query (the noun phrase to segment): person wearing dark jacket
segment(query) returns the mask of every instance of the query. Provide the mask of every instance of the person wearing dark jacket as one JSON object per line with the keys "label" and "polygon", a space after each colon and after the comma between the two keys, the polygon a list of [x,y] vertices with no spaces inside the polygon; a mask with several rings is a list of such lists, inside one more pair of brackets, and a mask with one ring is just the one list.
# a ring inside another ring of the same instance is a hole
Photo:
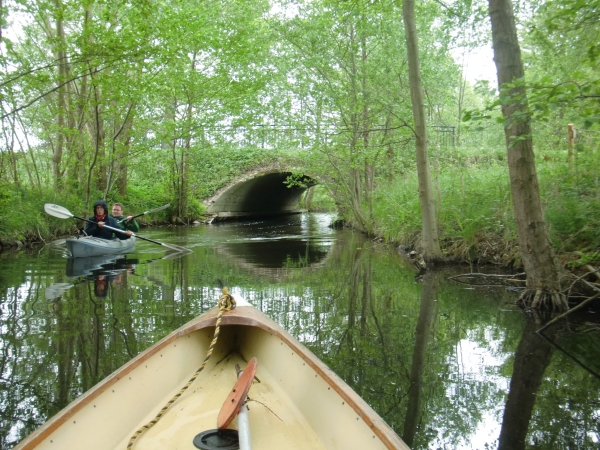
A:
{"label": "person wearing dark jacket", "polygon": [[113,228],[120,229],[120,227],[116,220],[108,215],[108,208],[107,203],[103,200],[98,200],[94,205],[94,216],[90,217],[85,227],[84,232],[87,235],[107,239],[113,239],[115,235],[119,239],[123,240],[131,238],[132,233],[130,230],[123,233],[113,231],[104,227],[105,224]]}

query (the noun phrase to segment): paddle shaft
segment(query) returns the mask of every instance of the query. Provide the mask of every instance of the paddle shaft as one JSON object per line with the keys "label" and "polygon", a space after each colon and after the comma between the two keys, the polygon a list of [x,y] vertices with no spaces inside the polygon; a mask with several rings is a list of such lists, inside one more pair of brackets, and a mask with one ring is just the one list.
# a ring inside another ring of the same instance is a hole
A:
{"label": "paddle shaft", "polygon": [[[162,210],[165,209],[171,205],[169,204],[167,204],[160,207],[132,216],[132,219],[130,220],[134,220],[134,219],[150,213],[157,212]],[[125,222],[126,218],[119,221],[117,222],[120,223]]]}
{"label": "paddle shaft", "polygon": [[[243,403],[237,416],[238,420],[238,428],[239,450],[250,450],[252,449],[250,433],[250,426],[249,422],[248,409],[244,398],[244,403]],[[238,374],[238,378],[242,375],[243,371],[241,370]]]}

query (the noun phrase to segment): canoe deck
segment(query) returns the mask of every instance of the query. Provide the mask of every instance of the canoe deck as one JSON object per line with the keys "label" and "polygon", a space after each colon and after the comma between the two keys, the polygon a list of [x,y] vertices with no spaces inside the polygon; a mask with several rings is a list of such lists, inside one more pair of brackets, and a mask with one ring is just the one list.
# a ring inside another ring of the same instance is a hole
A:
{"label": "canoe deck", "polygon": [[[230,354],[198,379],[157,424],[139,437],[132,448],[149,449],[193,449],[192,441],[198,433],[216,428],[217,417],[223,403],[236,381],[235,363],[239,364],[243,369],[247,362],[238,354]],[[261,382],[254,381],[249,394],[248,411],[253,447],[257,449],[325,450],[326,448],[303,416],[290,399],[278,390],[272,376],[263,371],[259,377]],[[227,427],[237,429],[237,418]],[[118,447],[125,448],[128,442],[122,442]]]}
{"label": "canoe deck", "polygon": [[[409,449],[404,443],[365,402],[317,358],[279,326],[251,307],[240,307],[224,315],[218,342],[207,365],[193,383],[152,428],[145,431],[135,442],[132,449],[194,449],[193,439],[200,432],[217,428],[217,415],[237,379],[235,363],[243,369],[252,357],[258,358],[256,377],[248,394],[250,432],[253,448],[262,450]],[[154,418],[159,411],[187,382],[201,365],[214,335],[214,325],[217,310],[214,309],[174,332],[138,356],[81,397],[23,441],[16,449],[112,449],[125,449],[133,433]],[[227,428],[238,428],[236,418]]]}

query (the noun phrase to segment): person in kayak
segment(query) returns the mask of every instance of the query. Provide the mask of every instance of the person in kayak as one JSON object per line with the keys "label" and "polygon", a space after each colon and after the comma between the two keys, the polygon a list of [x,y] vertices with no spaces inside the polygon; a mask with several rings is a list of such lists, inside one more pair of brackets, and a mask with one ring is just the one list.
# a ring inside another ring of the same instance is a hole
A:
{"label": "person in kayak", "polygon": [[114,203],[112,207],[112,217],[116,220],[119,225],[119,227],[125,230],[129,230],[133,232],[138,232],[140,229],[140,225],[136,221],[131,215],[127,216],[123,215],[123,207],[121,203]]}
{"label": "person in kayak", "polygon": [[107,203],[103,200],[98,200],[94,205],[94,216],[90,217],[84,229],[84,234],[105,239],[114,239],[115,235],[119,239],[123,240],[131,238],[132,232],[128,230],[124,233],[116,232],[107,228],[104,228],[104,224],[110,227],[120,229],[120,227],[116,220],[108,215],[108,208]]}

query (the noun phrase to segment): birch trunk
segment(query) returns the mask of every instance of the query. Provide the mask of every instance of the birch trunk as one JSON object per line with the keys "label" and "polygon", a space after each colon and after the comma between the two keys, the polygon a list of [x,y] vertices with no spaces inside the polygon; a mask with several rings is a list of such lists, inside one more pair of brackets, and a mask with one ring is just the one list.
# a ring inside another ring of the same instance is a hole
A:
{"label": "birch trunk", "polygon": [[67,108],[67,90],[66,83],[68,75],[68,68],[66,56],[66,46],[63,19],[63,8],[60,0],[55,0],[56,32],[57,48],[56,46],[55,55],[58,65],[58,83],[59,87],[57,93],[58,97],[57,102],[57,112],[56,117],[57,135],[56,144],[53,151],[52,160],[52,165],[54,186],[55,190],[60,190],[61,180],[61,165],[65,142],[65,135]]}

